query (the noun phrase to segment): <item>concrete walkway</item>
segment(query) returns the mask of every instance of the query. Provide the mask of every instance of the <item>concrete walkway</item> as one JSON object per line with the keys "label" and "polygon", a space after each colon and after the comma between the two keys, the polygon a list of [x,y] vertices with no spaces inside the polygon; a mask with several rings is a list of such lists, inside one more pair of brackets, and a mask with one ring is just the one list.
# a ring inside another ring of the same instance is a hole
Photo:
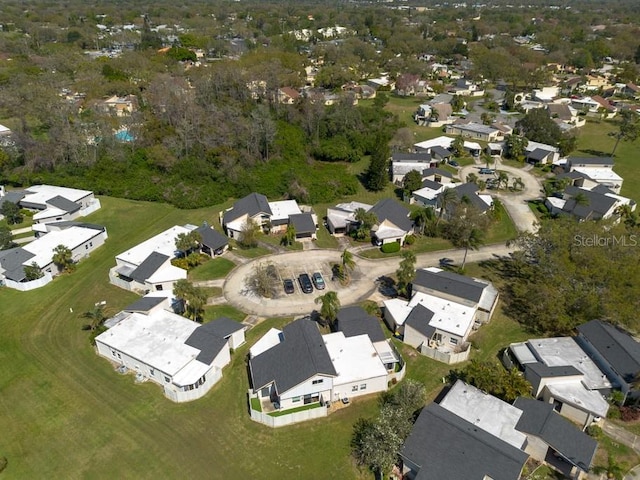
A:
{"label": "concrete walkway", "polygon": [[637,453],[640,454],[640,437],[639,437],[625,429],[605,419],[602,423],[601,428],[606,434],[615,440],[626,445],[632,449]]}
{"label": "concrete walkway", "polygon": [[29,236],[27,237],[22,237],[17,239],[13,239],[12,241],[17,244],[23,244],[28,243],[34,240],[35,240],[35,236]]}
{"label": "concrete walkway", "polygon": [[32,232],[32,228],[30,227],[23,227],[25,228],[14,229],[16,230],[11,230],[11,233],[14,235],[18,235],[26,233]]}
{"label": "concrete walkway", "polygon": [[[378,291],[379,278],[395,273],[402,258],[400,256],[376,260],[356,258],[356,267],[349,285],[343,286],[327,277],[326,272],[330,270],[330,264],[340,262],[341,250],[312,250],[301,252],[293,252],[275,255],[263,256],[239,266],[228,275],[224,284],[224,296],[229,304],[247,313],[265,317],[308,314],[317,307],[314,299],[330,289],[336,291],[342,305],[354,304],[369,298]],[[247,288],[246,281],[252,275],[255,263],[275,265],[279,270],[286,271],[288,277],[295,278],[302,272],[324,271],[327,288],[325,292],[314,290],[313,294],[296,293],[288,296],[279,290],[276,298],[263,298]],[[464,254],[463,248],[418,254],[416,268],[439,265],[439,258],[450,258],[455,264],[461,264]],[[508,255],[514,250],[504,244],[486,245],[477,251],[468,251],[467,262],[475,262]]]}

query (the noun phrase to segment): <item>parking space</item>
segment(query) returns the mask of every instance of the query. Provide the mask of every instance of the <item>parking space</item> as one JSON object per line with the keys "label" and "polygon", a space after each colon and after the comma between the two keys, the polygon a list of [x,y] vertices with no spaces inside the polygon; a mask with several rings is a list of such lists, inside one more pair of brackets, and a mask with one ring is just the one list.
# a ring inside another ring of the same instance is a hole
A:
{"label": "parking space", "polygon": [[[302,291],[299,280],[299,276],[304,273],[308,274],[311,279],[315,272],[320,272],[324,280],[326,286],[324,290],[317,290],[314,284],[314,293],[323,293],[330,290],[337,290],[340,286],[340,282],[333,279],[333,275],[330,263],[311,260],[307,262],[295,262],[297,264],[277,265],[277,275],[279,279],[278,297],[304,296],[305,295]],[[284,291],[283,282],[286,278],[293,280],[295,290],[293,294],[286,294]]]}

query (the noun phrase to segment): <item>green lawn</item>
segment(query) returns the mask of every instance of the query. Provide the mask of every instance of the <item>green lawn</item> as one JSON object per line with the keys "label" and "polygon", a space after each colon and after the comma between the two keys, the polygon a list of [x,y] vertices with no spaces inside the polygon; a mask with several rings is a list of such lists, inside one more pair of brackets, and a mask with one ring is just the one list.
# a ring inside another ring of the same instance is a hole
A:
{"label": "green lawn", "polygon": [[202,281],[216,279],[225,277],[235,266],[235,263],[223,257],[219,257],[210,260],[195,268],[189,272],[189,280],[194,281]]}
{"label": "green lawn", "polygon": [[[570,154],[574,156],[610,156],[616,140],[608,134],[618,130],[615,120],[602,122],[588,121],[578,132],[578,149]],[[620,142],[615,154],[615,160],[614,171],[620,175],[624,180],[621,191],[622,195],[632,198],[640,202],[640,171],[638,167],[638,149],[640,145],[640,139],[633,142]]]}
{"label": "green lawn", "polygon": [[239,246],[236,242],[232,242],[233,252],[238,255],[243,257],[252,259],[271,254],[274,252],[264,247],[259,246],[251,248],[247,248]]}
{"label": "green lawn", "polygon": [[282,234],[279,235],[275,234],[268,235],[259,235],[259,241],[272,246],[279,248],[283,248],[288,251],[299,251],[303,249],[303,243],[296,241],[291,245],[283,246],[281,242],[282,238]]}
{"label": "green lawn", "polygon": [[504,242],[516,238],[518,234],[517,228],[503,206],[498,207],[499,213],[499,219],[490,226],[485,237],[485,243],[487,244]]}
{"label": "green lawn", "polygon": [[226,317],[240,322],[244,320],[246,316],[246,314],[230,305],[225,304],[221,305],[213,305],[205,307],[205,320],[211,320],[220,317]]}
{"label": "green lawn", "polygon": [[449,240],[436,237],[416,236],[416,242],[412,245],[403,247],[399,252],[385,253],[381,251],[380,247],[373,247],[358,253],[359,256],[372,259],[392,257],[401,255],[403,251],[409,250],[417,254],[454,248]]}

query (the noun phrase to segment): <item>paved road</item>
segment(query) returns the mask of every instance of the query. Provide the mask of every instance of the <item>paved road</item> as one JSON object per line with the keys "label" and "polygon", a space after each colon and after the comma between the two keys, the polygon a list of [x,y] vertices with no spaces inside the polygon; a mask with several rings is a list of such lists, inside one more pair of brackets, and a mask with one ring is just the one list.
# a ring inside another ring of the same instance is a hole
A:
{"label": "paved road", "polygon": [[[535,232],[537,219],[528,206],[528,201],[540,198],[542,185],[539,179],[524,168],[520,168],[504,165],[498,161],[494,168],[505,171],[513,178],[520,177],[524,184],[523,190],[518,192],[510,192],[494,190],[490,191],[492,195],[498,197],[502,202],[519,231],[528,231]],[[478,164],[461,168],[457,173],[462,181],[466,181],[467,175],[474,173],[484,180],[491,177],[487,175],[479,175],[479,169],[485,165]]]}
{"label": "paved road", "polygon": [[[330,279],[331,263],[336,263],[340,261],[341,250],[310,250],[302,252],[293,252],[262,257],[238,266],[227,277],[223,288],[225,297],[228,303],[245,312],[263,317],[307,314],[317,307],[314,300],[323,293],[330,290],[336,291],[342,305],[355,304],[372,296],[378,292],[377,279],[395,272],[401,259],[397,257],[375,260],[356,258],[357,265],[349,285],[344,287]],[[322,292],[314,290],[313,294],[301,294],[296,286],[296,293],[288,296],[280,289],[276,298],[267,299],[255,294],[247,288],[246,282],[253,272],[256,263],[266,264],[271,263],[284,271],[288,272],[287,276],[294,278],[301,272],[323,271],[328,290]],[[465,250],[457,249],[420,254],[417,259],[417,267],[437,266],[441,257],[451,258],[456,264],[461,263]],[[495,244],[482,247],[477,251],[469,251],[467,261],[474,262],[507,255],[513,250],[503,244]]]}

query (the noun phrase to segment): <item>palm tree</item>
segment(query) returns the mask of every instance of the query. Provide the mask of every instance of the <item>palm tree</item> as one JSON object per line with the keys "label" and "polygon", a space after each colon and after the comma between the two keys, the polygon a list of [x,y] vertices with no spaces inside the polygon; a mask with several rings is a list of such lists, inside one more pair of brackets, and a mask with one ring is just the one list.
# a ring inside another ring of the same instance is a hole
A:
{"label": "palm tree", "polygon": [[104,311],[104,306],[101,304],[96,304],[93,309],[85,312],[80,316],[90,321],[87,326],[89,330],[94,331],[103,324],[107,317]]}
{"label": "palm tree", "polygon": [[54,263],[60,271],[70,270],[73,263],[72,253],[70,249],[64,245],[61,244],[54,248],[52,259]]}
{"label": "palm tree", "polygon": [[333,328],[338,312],[340,308],[340,302],[338,298],[337,293],[333,291],[330,291],[325,294],[316,298],[315,301],[316,304],[321,304],[320,315],[325,321],[328,324]]}
{"label": "palm tree", "polygon": [[447,188],[437,196],[437,201],[440,209],[438,217],[436,221],[436,227],[437,227],[446,209],[450,206],[458,201],[458,196],[456,192],[453,188]]}
{"label": "palm tree", "polygon": [[477,228],[472,228],[469,232],[468,236],[461,241],[461,245],[465,250],[465,251],[461,268],[463,271],[465,266],[468,252],[469,249],[476,250],[484,243],[484,231]]}
{"label": "palm tree", "polygon": [[349,250],[345,248],[341,256],[341,259],[344,273],[347,278],[349,277],[349,272],[354,270],[356,263],[353,254]]}
{"label": "palm tree", "polygon": [[589,205],[589,199],[586,195],[586,194],[581,192],[576,195],[573,198],[576,204],[576,205],[585,206]]}
{"label": "palm tree", "polygon": [[508,174],[504,171],[499,171],[498,174],[498,185],[500,185],[504,184],[504,187],[507,188],[509,179]]}

